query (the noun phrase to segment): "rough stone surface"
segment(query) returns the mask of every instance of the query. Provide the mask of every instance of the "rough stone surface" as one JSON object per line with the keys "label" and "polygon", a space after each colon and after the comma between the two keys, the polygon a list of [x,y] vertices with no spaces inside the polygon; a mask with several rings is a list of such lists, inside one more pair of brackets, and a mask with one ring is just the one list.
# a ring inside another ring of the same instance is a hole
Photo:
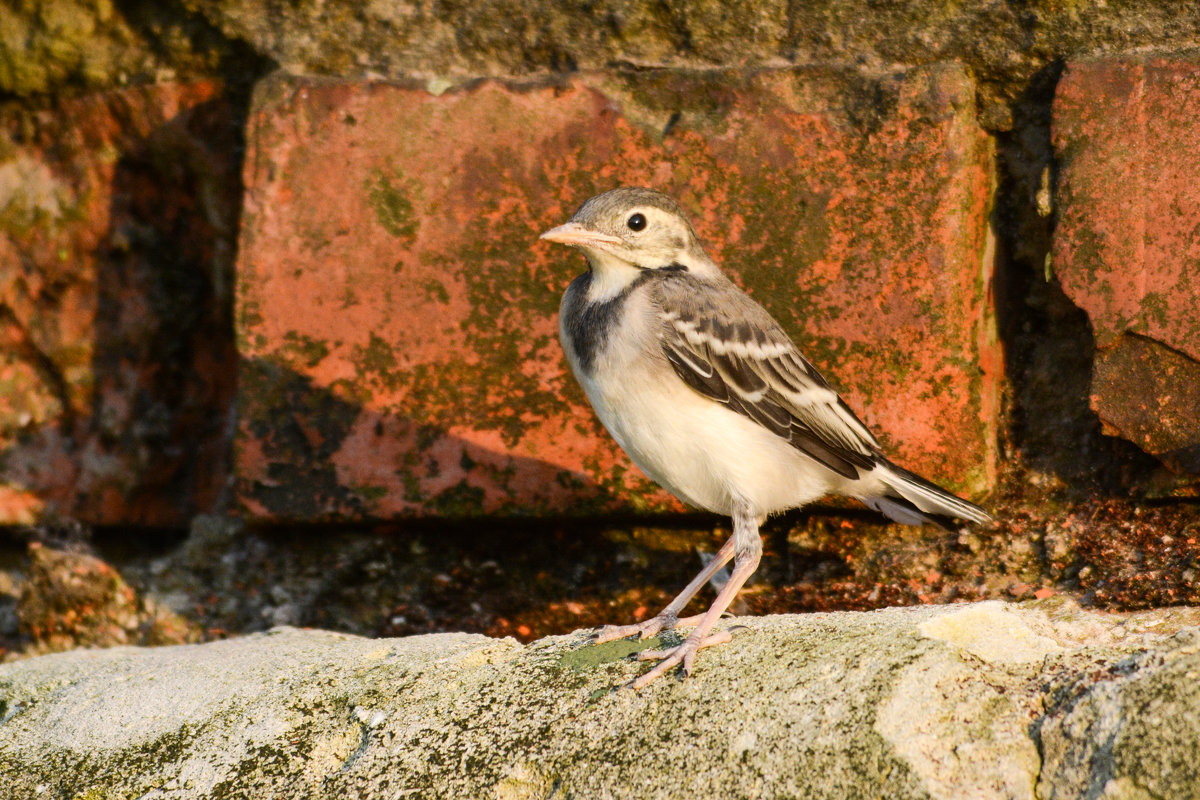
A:
{"label": "rough stone surface", "polygon": [[29,548],[29,563],[15,610],[20,633],[31,642],[30,653],[54,652],[82,646],[101,647],[129,644],[177,644],[198,640],[199,633],[194,625],[151,599],[141,598],[116,569],[95,556],[75,548],[54,548],[32,543]]}
{"label": "rough stone surface", "polygon": [[1182,469],[1200,471],[1200,314],[1200,161],[1180,156],[1200,149],[1200,57],[1125,56],[1071,63],[1060,83],[1054,107],[1054,140],[1059,162],[1058,215],[1052,264],[1066,294],[1089,315],[1097,345],[1091,403],[1108,429]]}
{"label": "rough stone surface", "polygon": [[938,67],[897,74],[845,94],[847,75],[821,70],[581,76],[559,84],[521,86],[490,81],[439,96],[403,86],[276,77],[260,86],[255,99],[246,172],[247,196],[239,260],[240,427],[236,468],[242,502],[252,516],[299,519],[427,514],[518,513],[665,508],[673,502],[632,469],[599,425],[564,364],[555,330],[558,296],[584,265],[578,256],[536,242],[538,233],[565,220],[586,197],[619,184],[645,184],[666,190],[683,202],[714,257],[779,318],[903,464],[970,494],[987,490],[993,480],[999,361],[986,294],[991,265],[987,233],[990,150],[974,119],[970,82],[957,67]]}
{"label": "rough stone surface", "polygon": [[88,89],[112,89],[132,82],[169,81],[184,75],[213,74],[219,63],[241,55],[243,64],[250,59],[199,15],[187,13],[173,3],[122,3],[109,0],[11,0],[0,6],[0,88],[4,93],[24,97]]}
{"label": "rough stone surface", "polygon": [[1018,98],[1029,80],[1053,61],[1075,53],[1107,49],[1194,44],[1200,37],[1200,20],[1171,0],[1114,0],[1104,3],[1067,3],[1039,0],[1019,4],[850,0],[819,2],[690,0],[661,4],[616,0],[571,4],[501,0],[425,4],[386,0],[365,4],[351,0],[184,0],[216,26],[292,71],[358,76],[421,77],[442,85],[483,76],[515,76],[625,65],[687,67],[834,64],[928,64],[941,61],[960,61],[981,79],[981,106],[988,128],[1011,125],[1009,104]]}
{"label": "rough stone surface", "polygon": [[44,515],[72,515],[93,523],[181,524],[197,511],[211,508],[228,475],[227,417],[234,379],[230,324],[232,245],[237,222],[239,182],[233,148],[237,140],[218,86],[208,83],[146,87],[75,98],[42,112],[15,112],[0,118],[0,376],[0,524],[29,523]]}
{"label": "rough stone surface", "polygon": [[806,65],[811,64],[919,65],[951,60],[965,65],[978,79],[980,108],[987,128],[1007,128],[1028,84],[1061,59],[1078,54],[1138,48],[1192,46],[1200,39],[1200,18],[1181,11],[1177,0],[1119,0],[1084,4],[1037,0],[1016,5],[1004,3],[906,2],[882,4],[868,0],[802,3],[688,0],[657,5],[615,0],[583,4],[481,0],[425,4],[383,0],[366,3],[349,0],[187,0],[165,3],[135,3],[106,0],[13,0],[0,7],[0,90],[21,97],[219,74],[227,80],[262,71],[268,60],[293,71],[363,77],[421,77],[441,85],[481,77],[523,76],[624,65],[685,67]]}
{"label": "rough stone surface", "polygon": [[618,688],[646,667],[623,657],[650,641],[588,645],[582,633],[528,644],[452,633],[381,641],[287,627],[237,640],[145,650],[120,648],[45,656],[0,666],[0,776],[9,797],[104,797],[215,798],[276,796],[562,797],[787,797],[996,798],[1193,797],[1200,778],[1200,694],[1193,676],[1200,667],[1200,618],[1194,610],[1163,610],[1124,616],[1085,612],[1068,604],[989,604],[727,620],[736,629],[733,643],[703,653],[690,680],[662,679],[640,694]]}

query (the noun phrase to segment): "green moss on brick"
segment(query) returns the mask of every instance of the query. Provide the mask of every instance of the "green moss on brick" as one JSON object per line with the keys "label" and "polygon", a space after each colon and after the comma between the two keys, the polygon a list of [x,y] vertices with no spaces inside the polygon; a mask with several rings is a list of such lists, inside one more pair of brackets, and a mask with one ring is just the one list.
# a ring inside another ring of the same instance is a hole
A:
{"label": "green moss on brick", "polygon": [[239,350],[245,352],[257,349],[251,346],[250,338],[264,322],[260,303],[256,300],[247,298],[243,295],[239,298],[239,303],[237,311],[237,324],[235,333]]}
{"label": "green moss on brick", "polygon": [[[562,414],[562,387],[545,387],[539,377],[526,368],[532,358],[548,349],[557,350],[556,336],[530,334],[527,320],[552,318],[556,314],[560,294],[565,285],[547,290],[542,276],[532,276],[525,266],[529,261],[529,223],[519,215],[499,215],[495,224],[479,226],[479,236],[467,241],[451,255],[432,252],[419,254],[423,261],[438,271],[453,275],[465,284],[470,310],[461,327],[471,359],[452,356],[435,365],[417,365],[406,375],[411,406],[402,411],[424,421],[444,426],[468,416],[475,428],[500,432],[508,446],[517,446],[530,426]],[[486,175],[508,191],[523,182],[506,180],[505,172],[520,160],[503,148],[464,165],[464,175]],[[423,286],[429,298],[443,303],[448,297],[443,287],[431,280]],[[545,200],[532,196],[516,198],[522,207],[537,208]],[[498,204],[509,198],[494,196],[493,202]],[[506,398],[502,404],[494,399],[499,396]]]}
{"label": "green moss on brick", "polygon": [[366,189],[370,206],[374,211],[378,221],[391,235],[403,240],[411,242],[416,236],[419,218],[414,209],[414,204],[409,194],[412,190],[401,177],[380,171],[374,171],[366,182]]}
{"label": "green moss on brick", "polygon": [[457,517],[476,516],[482,514],[484,510],[485,493],[482,488],[471,486],[464,480],[428,499],[427,505],[439,514],[450,517]]}
{"label": "green moss on brick", "polygon": [[423,283],[422,287],[425,293],[426,299],[432,301],[444,304],[449,303],[450,299],[449,294],[444,284],[435,278],[430,278]]}
{"label": "green moss on brick", "polygon": [[328,356],[330,349],[326,343],[296,331],[289,331],[284,338],[284,345],[274,352],[274,357],[282,363],[298,368],[313,368]]}
{"label": "green moss on brick", "polygon": [[389,390],[395,390],[407,382],[407,376],[399,369],[397,359],[392,345],[372,332],[369,336],[368,345],[354,348],[352,359],[357,367],[357,371],[361,384],[365,387],[374,387]]}

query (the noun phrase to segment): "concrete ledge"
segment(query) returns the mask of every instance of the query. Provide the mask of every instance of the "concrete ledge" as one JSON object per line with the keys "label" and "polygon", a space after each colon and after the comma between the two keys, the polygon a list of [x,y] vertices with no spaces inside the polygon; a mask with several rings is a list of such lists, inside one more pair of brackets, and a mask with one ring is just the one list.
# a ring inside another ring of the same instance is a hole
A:
{"label": "concrete ledge", "polygon": [[1193,678],[1200,665],[1200,609],[1164,609],[1127,616],[1085,612],[1070,604],[986,604],[727,620],[737,628],[733,643],[704,653],[691,680],[662,680],[641,694],[617,688],[646,667],[624,658],[638,643],[587,646],[582,632],[525,645],[476,635],[444,634],[383,641],[288,628],[211,644],[69,652],[0,666],[0,781],[10,797],[347,797],[871,797],[1186,797],[1200,784],[1200,689]]}

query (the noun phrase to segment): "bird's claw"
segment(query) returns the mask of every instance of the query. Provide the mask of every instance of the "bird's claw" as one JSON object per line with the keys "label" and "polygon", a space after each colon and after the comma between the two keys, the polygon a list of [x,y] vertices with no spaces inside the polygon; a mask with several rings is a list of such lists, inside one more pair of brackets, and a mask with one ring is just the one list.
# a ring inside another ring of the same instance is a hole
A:
{"label": "bird's claw", "polygon": [[642,650],[637,655],[637,661],[659,660],[658,664],[651,670],[635,679],[630,685],[633,689],[640,690],[677,665],[681,665],[685,676],[692,674],[695,657],[698,651],[707,647],[725,643],[732,639],[732,634],[728,631],[721,631],[702,638],[693,634],[677,647],[659,650]]}

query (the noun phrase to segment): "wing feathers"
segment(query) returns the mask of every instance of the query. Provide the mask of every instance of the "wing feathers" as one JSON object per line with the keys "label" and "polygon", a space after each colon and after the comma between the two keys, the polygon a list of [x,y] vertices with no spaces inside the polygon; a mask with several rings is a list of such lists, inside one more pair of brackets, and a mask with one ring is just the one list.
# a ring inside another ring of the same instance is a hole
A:
{"label": "wing feathers", "polygon": [[873,468],[879,456],[877,441],[765,311],[735,287],[690,280],[662,280],[655,295],[660,311],[662,350],[675,371],[691,388],[750,418],[837,473],[852,479]]}
{"label": "wing feathers", "polygon": [[745,359],[739,359],[728,351],[724,355],[713,355],[712,362],[724,380],[744,398],[751,402],[758,402],[764,398],[769,388],[768,384],[759,373],[753,369],[753,363]]}
{"label": "wing feathers", "polygon": [[681,347],[674,345],[669,341],[663,341],[663,351],[677,374],[694,390],[705,396],[722,403],[729,403],[729,393],[724,381],[707,361],[692,349],[685,346]]}

